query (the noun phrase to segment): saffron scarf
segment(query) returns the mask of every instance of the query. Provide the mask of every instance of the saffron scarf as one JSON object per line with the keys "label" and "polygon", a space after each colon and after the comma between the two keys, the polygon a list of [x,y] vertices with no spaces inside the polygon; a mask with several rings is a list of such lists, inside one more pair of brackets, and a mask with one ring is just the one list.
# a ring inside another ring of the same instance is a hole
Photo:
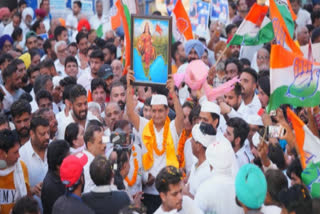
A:
{"label": "saffron scarf", "polygon": [[152,168],[154,161],[154,152],[159,156],[164,155],[162,154],[166,153],[166,164],[167,166],[171,165],[177,167],[175,168],[179,168],[179,163],[177,157],[175,153],[175,149],[173,140],[170,129],[170,119],[167,117],[165,122],[163,134],[162,150],[160,152],[157,148],[157,143],[155,134],[154,129],[153,122],[152,118],[144,128],[142,134],[142,140],[147,150],[147,151],[142,157],[142,162],[144,170],[147,171]]}

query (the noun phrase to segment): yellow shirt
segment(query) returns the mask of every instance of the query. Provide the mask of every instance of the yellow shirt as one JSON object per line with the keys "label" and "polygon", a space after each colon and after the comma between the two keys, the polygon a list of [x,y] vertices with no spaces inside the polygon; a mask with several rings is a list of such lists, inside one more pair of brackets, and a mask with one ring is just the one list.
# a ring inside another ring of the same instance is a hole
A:
{"label": "yellow shirt", "polygon": [[[11,172],[11,173],[6,176],[0,177],[0,213],[3,214],[9,214],[14,205],[16,199],[15,196],[16,196],[16,192],[14,182],[14,171]],[[29,184],[28,171],[26,166],[24,162],[20,161],[23,172],[27,190],[29,193]]]}

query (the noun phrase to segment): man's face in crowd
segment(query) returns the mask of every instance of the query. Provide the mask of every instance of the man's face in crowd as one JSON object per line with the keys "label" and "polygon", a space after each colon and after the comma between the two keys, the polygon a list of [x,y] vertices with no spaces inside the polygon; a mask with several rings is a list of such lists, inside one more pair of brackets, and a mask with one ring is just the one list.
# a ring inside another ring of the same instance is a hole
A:
{"label": "man's face in crowd", "polygon": [[248,73],[246,72],[242,72],[240,76],[241,92],[241,94],[246,96],[251,95],[253,95],[256,88],[256,84],[253,77]]}
{"label": "man's face in crowd", "polygon": [[61,63],[62,64],[64,64],[65,60],[67,56],[67,45],[65,44],[61,44],[57,49],[57,57]]}
{"label": "man's face in crowd", "polygon": [[65,67],[65,71],[68,76],[74,77],[76,78],[78,74],[78,65],[74,62],[68,62],[66,66]]}
{"label": "man's face in crowd", "polygon": [[102,140],[103,134],[102,130],[100,131],[95,131],[93,137],[93,139],[89,142],[87,143],[88,149],[94,156],[103,155],[105,155],[106,145]]}
{"label": "man's face in crowd", "polygon": [[41,125],[36,128],[35,132],[31,130],[31,141],[32,145],[37,147],[38,149],[43,151],[43,150],[47,149],[49,143],[50,137],[50,127],[48,126],[41,126]]}
{"label": "man's face in crowd", "polygon": [[204,63],[209,66],[208,53],[205,51],[202,56],[201,58]]}
{"label": "man's face in crowd", "polygon": [[144,105],[143,108],[143,115],[146,119],[150,120],[152,117],[152,111],[151,106]]}
{"label": "man's face in crowd", "polygon": [[55,87],[54,88],[52,92],[53,101],[56,103],[58,103],[62,100],[62,96],[63,92],[62,87],[59,85]]}
{"label": "man's face in crowd", "polygon": [[31,74],[30,81],[33,86],[34,83],[36,78],[40,75],[40,71],[38,70],[36,71],[35,71]]}
{"label": "man's face in crowd", "polygon": [[40,54],[39,56],[38,54],[34,56],[31,61],[31,65],[35,65],[34,66],[39,64],[40,62],[40,58],[41,60]]}
{"label": "man's face in crowd", "polygon": [[102,2],[97,2],[96,5],[96,11],[99,16],[102,15],[103,9],[103,7]]}
{"label": "man's face in crowd", "polygon": [[67,30],[63,30],[65,31],[62,31],[60,35],[57,36],[57,40],[58,39],[57,41],[65,41],[67,44],[68,42],[68,35]]}
{"label": "man's face in crowd", "polygon": [[231,56],[237,58],[239,58],[240,52],[240,46],[238,45],[232,45],[230,46],[231,50]]}
{"label": "man's face in crowd", "polygon": [[118,104],[114,103],[109,103],[111,104],[108,104],[105,110],[105,121],[107,125],[110,129],[113,129],[113,127],[116,121],[121,120],[122,116],[122,112]]}
{"label": "man's face in crowd", "polygon": [[186,53],[185,52],[184,46],[185,45],[181,44],[177,47],[177,52],[179,61],[183,63],[187,61]]}
{"label": "man's face in crowd", "polygon": [[239,0],[238,11],[241,12],[247,12],[248,10],[248,6],[246,2],[246,0]]}
{"label": "man's face in crowd", "polygon": [[14,28],[19,27],[21,20],[18,16],[13,16],[13,17],[12,21],[13,25]]}
{"label": "man's face in crowd", "polygon": [[[5,160],[7,163],[8,167],[13,166],[18,160],[20,156],[19,153],[20,146],[19,143],[17,143],[11,148],[10,148],[6,154],[6,158]],[[5,151],[1,150],[0,151],[1,153],[5,153]]]}
{"label": "man's face in crowd", "polygon": [[151,106],[152,112],[152,118],[155,125],[162,125],[164,124],[169,112],[169,108],[164,105],[153,105]]}
{"label": "man's face in crowd", "polygon": [[72,104],[72,109],[75,117],[79,120],[85,120],[87,116],[88,108],[87,97],[85,96],[81,96],[77,98],[76,98],[74,102]]}
{"label": "man's face in crowd", "polygon": [[34,36],[29,37],[26,41],[26,45],[29,51],[30,50],[33,48],[37,48],[37,38]]}
{"label": "man's face in crowd", "polygon": [[30,126],[31,116],[28,112],[24,112],[22,115],[14,117],[13,120],[13,122],[15,126],[16,130],[18,134],[21,138],[25,138],[29,136]]}
{"label": "man's face in crowd", "polygon": [[52,110],[53,108],[52,103],[53,102],[49,100],[51,99],[45,98],[41,98],[38,103],[39,109],[48,108]]}
{"label": "man's face in crowd", "polygon": [[68,49],[69,56],[70,55],[75,57],[77,55],[77,51],[78,51],[77,47],[73,46],[69,46]]}
{"label": "man's face in crowd", "polygon": [[261,103],[261,105],[264,109],[268,104],[269,98],[267,94],[259,87],[261,86],[258,86],[258,97]]}
{"label": "man's face in crowd", "polygon": [[238,68],[235,63],[228,63],[225,70],[226,72],[226,76],[227,80],[231,79],[237,76],[238,76]]}
{"label": "man's face in crowd", "polygon": [[23,83],[22,82],[22,74],[18,72],[14,72],[11,77],[12,78],[10,78],[12,82],[11,81],[11,86],[10,86],[12,90],[17,90],[22,87]]}
{"label": "man's face in crowd", "polygon": [[45,26],[43,22],[40,22],[39,29],[39,33],[37,34],[42,34],[46,33],[46,31]]}
{"label": "man's face in crowd", "polygon": [[47,12],[49,12],[50,7],[49,6],[49,0],[46,0],[42,1],[42,7],[40,8],[42,8]]}
{"label": "man's face in crowd", "polygon": [[80,13],[81,9],[78,5],[79,4],[75,4],[74,2],[73,6],[72,10],[73,10],[74,15],[78,15]]}
{"label": "man's face in crowd", "polygon": [[111,64],[112,70],[114,75],[113,80],[115,81],[120,80],[120,79],[122,75],[123,70],[122,67],[123,69],[121,62],[118,60],[114,60]]}
{"label": "man's face in crowd", "polygon": [[210,112],[203,112],[201,111],[199,115],[199,122],[202,122],[207,123],[211,125],[216,129],[218,124],[218,119],[213,120],[213,119]]}
{"label": "man's face in crowd", "polygon": [[11,50],[12,49],[12,45],[10,41],[6,40],[4,43],[2,50],[4,54],[5,53]]}
{"label": "man's face in crowd", "polygon": [[298,0],[294,1],[291,1],[291,5],[292,9],[293,10],[295,14],[297,14],[300,8],[300,6],[298,2]]}
{"label": "man's face in crowd", "polygon": [[260,71],[261,70],[268,70],[269,68],[269,55],[268,51],[264,49],[260,49],[257,54],[257,65]]}
{"label": "man's face in crowd", "polygon": [[162,203],[166,208],[167,209],[171,211],[172,210],[177,209],[178,211],[182,209],[182,205],[183,195],[182,191],[183,187],[182,181],[181,181],[177,184],[169,184],[169,188],[168,192],[164,193],[160,193],[160,198],[161,196]]}
{"label": "man's face in crowd", "polygon": [[300,46],[307,45],[309,41],[310,37],[309,33],[308,28],[304,26],[305,27],[301,27],[300,31],[297,35],[297,39],[300,45]]}
{"label": "man's face in crowd", "polygon": [[45,118],[49,121],[50,133],[50,138],[53,139],[58,129],[58,123],[55,116],[54,112],[51,110],[44,113]]}
{"label": "man's face in crowd", "polygon": [[196,51],[194,51],[196,50],[192,48],[190,52],[189,53],[188,58],[188,62],[192,62],[191,61],[199,59],[199,57]]}
{"label": "man's face in crowd", "polygon": [[88,44],[88,39],[86,37],[82,38],[79,42],[78,47],[79,51],[83,54],[87,54],[88,48],[89,42]]}
{"label": "man's face in crowd", "polygon": [[99,103],[100,105],[104,105],[104,104],[106,100],[106,93],[103,87],[101,86],[97,87],[93,92],[92,90],[92,97],[93,101]]}
{"label": "man's face in crowd", "polygon": [[93,75],[97,75],[98,71],[103,64],[103,61],[101,59],[97,58],[90,58],[90,64],[91,72]]}
{"label": "man's face in crowd", "polygon": [[234,90],[231,91],[225,94],[225,100],[228,105],[236,110],[238,109],[241,103],[241,95],[237,96]]}
{"label": "man's face in crowd", "polygon": [[53,84],[51,80],[48,80],[45,84],[44,89],[47,90],[51,95],[53,91]]}
{"label": "man's face in crowd", "polygon": [[189,120],[189,117],[191,110],[189,107],[185,107],[181,110],[183,110],[184,118],[184,128],[189,131],[192,129],[192,125]]}
{"label": "man's face in crowd", "polygon": [[115,102],[119,104],[120,108],[123,110],[125,105],[126,99],[126,94],[125,90],[123,86],[116,86],[118,87],[113,87],[110,94],[110,98],[111,102]]}
{"label": "man's face in crowd", "polygon": [[43,39],[37,39],[37,48],[39,49],[43,49],[43,45],[44,43]]}
{"label": "man's face in crowd", "polygon": [[224,134],[225,138],[228,139],[229,142],[231,143],[232,147],[235,147],[235,144],[234,139],[235,141],[234,134],[234,128],[229,126],[227,126],[227,128]]}
{"label": "man's face in crowd", "polygon": [[105,64],[109,64],[109,66],[112,62],[112,58],[110,50],[107,48],[103,48],[105,49],[102,49],[104,56],[104,62]]}

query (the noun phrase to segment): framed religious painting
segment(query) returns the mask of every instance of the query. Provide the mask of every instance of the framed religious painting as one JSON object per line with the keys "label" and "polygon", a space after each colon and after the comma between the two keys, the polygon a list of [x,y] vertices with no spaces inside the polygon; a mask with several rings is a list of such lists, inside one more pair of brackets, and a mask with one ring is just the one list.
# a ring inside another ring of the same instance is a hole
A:
{"label": "framed religious painting", "polygon": [[132,68],[134,72],[135,82],[132,84],[139,85],[165,85],[167,81],[168,76],[171,72],[171,54],[172,32],[172,21],[171,17],[145,16],[131,15],[131,58]]}

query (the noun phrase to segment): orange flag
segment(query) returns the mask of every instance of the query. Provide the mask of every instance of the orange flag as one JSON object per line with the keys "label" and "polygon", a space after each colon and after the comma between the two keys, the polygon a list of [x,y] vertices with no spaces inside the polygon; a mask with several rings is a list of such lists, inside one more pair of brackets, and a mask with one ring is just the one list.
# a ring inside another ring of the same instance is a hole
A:
{"label": "orange flag", "polygon": [[188,40],[193,39],[193,36],[191,23],[188,15],[181,1],[182,0],[177,0],[176,4],[173,10],[173,30],[174,36],[176,40],[184,40],[184,41]]}

